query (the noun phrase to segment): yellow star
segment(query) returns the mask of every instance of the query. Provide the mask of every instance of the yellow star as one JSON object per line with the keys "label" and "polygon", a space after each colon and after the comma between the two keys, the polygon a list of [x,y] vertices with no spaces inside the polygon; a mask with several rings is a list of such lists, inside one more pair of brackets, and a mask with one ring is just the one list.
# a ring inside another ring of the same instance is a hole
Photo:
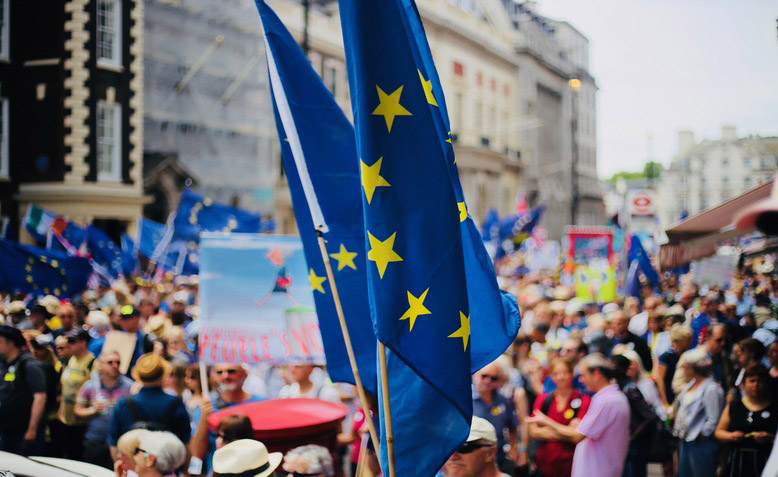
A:
{"label": "yellow star", "polygon": [[428,288],[417,298],[409,291],[407,292],[409,305],[408,309],[400,318],[400,320],[410,319],[410,331],[412,331],[415,321],[419,315],[431,314],[431,312],[425,307],[423,303],[430,288]]}
{"label": "yellow star", "polygon": [[26,265],[25,268],[25,269],[27,272],[31,272],[32,271],[32,267],[30,265]]}
{"label": "yellow star", "polygon": [[376,188],[379,187],[388,187],[391,185],[380,175],[380,171],[382,160],[381,156],[373,165],[369,166],[363,161],[360,161],[361,174],[363,186],[368,203],[370,204]]}
{"label": "yellow star", "polygon": [[47,257],[45,256],[40,256],[40,261],[44,263],[47,263]]}
{"label": "yellow star", "polygon": [[60,290],[56,288],[52,291],[54,291],[54,295],[60,295]]}
{"label": "yellow star", "polygon": [[466,205],[464,201],[462,202],[457,202],[457,207],[459,211],[459,216],[460,222],[464,222],[467,218],[468,214]]}
{"label": "yellow star", "polygon": [[465,315],[464,313],[460,311],[460,328],[447,337],[452,338],[462,338],[465,352],[466,351],[470,335],[470,317]]}
{"label": "yellow star", "polygon": [[65,284],[63,284],[62,287],[63,292],[67,290],[67,285]]}
{"label": "yellow star", "polygon": [[372,115],[380,115],[384,116],[388,131],[391,132],[391,129],[395,116],[409,116],[413,115],[400,104],[400,97],[402,92],[403,86],[401,86],[391,94],[387,95],[380,87],[376,86],[380,103],[372,113]]}
{"label": "yellow star", "polygon": [[432,88],[431,80],[425,80],[420,70],[417,70],[425,93],[426,98],[429,104],[436,106],[438,105],[434,96]]}
{"label": "yellow star", "polygon": [[403,260],[393,249],[394,243],[396,236],[396,232],[383,241],[379,240],[368,231],[368,235],[371,249],[368,253],[367,258],[375,262],[379,273],[380,278],[383,278],[384,273],[389,262],[398,262]]}
{"label": "yellow star", "polygon": [[318,291],[324,294],[325,292],[324,288],[322,287],[322,283],[326,281],[326,277],[318,277],[315,273],[312,267],[309,272],[309,278],[311,285],[312,290]]}
{"label": "yellow star", "polygon": [[47,287],[43,289],[44,293],[49,294],[49,290]]}
{"label": "yellow star", "polygon": [[342,243],[340,246],[339,252],[330,254],[331,257],[338,261],[338,266],[337,270],[340,271],[347,266],[355,270],[356,270],[356,266],[353,259],[357,256],[357,252],[349,252]]}
{"label": "yellow star", "polygon": [[212,199],[208,197],[204,197],[203,202],[203,204],[207,207],[211,206],[212,204]]}
{"label": "yellow star", "polygon": [[33,277],[30,275],[29,274],[26,278],[26,280],[30,283],[34,282],[33,281]]}
{"label": "yellow star", "polygon": [[58,266],[58,262],[55,258],[55,260],[52,260],[51,265],[52,267],[57,268]]}

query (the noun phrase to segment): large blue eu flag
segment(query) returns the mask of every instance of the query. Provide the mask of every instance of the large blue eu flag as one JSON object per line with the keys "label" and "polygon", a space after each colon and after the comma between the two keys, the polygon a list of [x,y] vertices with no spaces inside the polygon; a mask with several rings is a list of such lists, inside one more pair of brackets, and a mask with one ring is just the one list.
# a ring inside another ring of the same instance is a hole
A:
{"label": "large blue eu flag", "polygon": [[[389,386],[397,475],[433,475],[467,436],[472,415],[471,384],[471,312],[468,296],[461,217],[466,214],[452,175],[453,154],[445,150],[447,137],[441,133],[445,126],[429,82],[430,77],[419,47],[423,31],[410,25],[415,6],[408,0],[340,1],[340,8],[362,183],[368,266],[368,292],[377,338],[388,347]],[[386,470],[386,447],[382,445],[381,460]],[[383,415],[387,403],[381,402]]]}
{"label": "large blue eu flag", "polygon": [[6,240],[0,238],[0,290],[29,292],[35,295],[53,295],[64,298],[69,298],[81,292],[86,288],[88,279],[92,271],[92,267],[86,258],[67,255],[67,253],[20,244]]}
{"label": "large blue eu flag", "polygon": [[266,53],[277,127],[282,148],[282,157],[306,260],[327,360],[327,369],[333,381],[355,383],[348,358],[330,286],[317,238],[317,230],[325,238],[327,251],[333,264],[333,272],[355,354],[359,373],[367,391],[376,394],[376,341],[372,325],[367,294],[367,267],[359,169],[353,128],[293,38],[272,10],[261,0],[256,1],[265,34]]}
{"label": "large blue eu flag", "polygon": [[176,237],[188,240],[199,240],[200,232],[235,232],[256,233],[260,232],[261,219],[259,214],[254,213],[238,208],[225,205],[214,201],[210,198],[196,193],[189,189],[183,189],[173,225]]}
{"label": "large blue eu flag", "polygon": [[122,273],[122,258],[121,249],[107,236],[105,232],[96,226],[91,224],[87,226],[87,248],[94,261],[105,269],[112,279],[117,279]]}

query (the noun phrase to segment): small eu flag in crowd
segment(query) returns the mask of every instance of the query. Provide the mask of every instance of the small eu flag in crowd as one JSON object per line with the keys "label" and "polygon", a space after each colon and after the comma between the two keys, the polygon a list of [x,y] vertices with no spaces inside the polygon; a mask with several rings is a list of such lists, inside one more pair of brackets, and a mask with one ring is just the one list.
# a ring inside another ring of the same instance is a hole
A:
{"label": "small eu flag in crowd", "polygon": [[261,215],[238,208],[228,206],[196,193],[189,189],[185,189],[182,193],[179,204],[173,224],[176,236],[182,239],[193,240],[199,240],[200,232],[234,232],[257,233],[261,231]]}

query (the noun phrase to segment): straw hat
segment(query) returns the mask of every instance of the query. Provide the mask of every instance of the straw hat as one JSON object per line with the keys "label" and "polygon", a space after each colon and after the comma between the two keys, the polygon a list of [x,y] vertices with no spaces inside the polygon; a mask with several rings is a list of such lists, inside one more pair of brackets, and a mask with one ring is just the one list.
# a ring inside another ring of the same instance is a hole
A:
{"label": "straw hat", "polygon": [[45,307],[47,311],[50,315],[54,316],[58,315],[60,308],[60,303],[59,299],[52,295],[47,295],[37,303]]}
{"label": "straw hat", "polygon": [[212,469],[214,477],[238,475],[249,477],[269,477],[281,463],[283,456],[281,452],[268,453],[266,446],[261,442],[251,439],[242,439],[231,442],[214,452]]}
{"label": "straw hat", "polygon": [[131,373],[134,380],[146,383],[156,381],[161,378],[168,377],[173,367],[165,360],[156,353],[147,353],[139,357]]}
{"label": "straw hat", "polygon": [[164,336],[169,329],[172,325],[171,320],[167,316],[160,314],[150,317],[145,327],[145,331],[150,334],[160,337]]}

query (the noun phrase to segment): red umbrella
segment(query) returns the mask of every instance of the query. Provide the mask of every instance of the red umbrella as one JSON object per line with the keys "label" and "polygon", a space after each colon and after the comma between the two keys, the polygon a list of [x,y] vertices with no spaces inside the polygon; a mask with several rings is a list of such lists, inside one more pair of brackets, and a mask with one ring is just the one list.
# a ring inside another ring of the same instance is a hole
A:
{"label": "red umbrella", "polygon": [[349,411],[343,404],[318,399],[302,398],[276,399],[232,406],[221,410],[208,417],[209,429],[214,430],[225,416],[236,414],[247,415],[251,421],[256,439],[264,443],[270,452],[283,452],[304,444],[317,444],[326,447],[333,453],[338,449],[336,439],[341,427],[341,423]]}

